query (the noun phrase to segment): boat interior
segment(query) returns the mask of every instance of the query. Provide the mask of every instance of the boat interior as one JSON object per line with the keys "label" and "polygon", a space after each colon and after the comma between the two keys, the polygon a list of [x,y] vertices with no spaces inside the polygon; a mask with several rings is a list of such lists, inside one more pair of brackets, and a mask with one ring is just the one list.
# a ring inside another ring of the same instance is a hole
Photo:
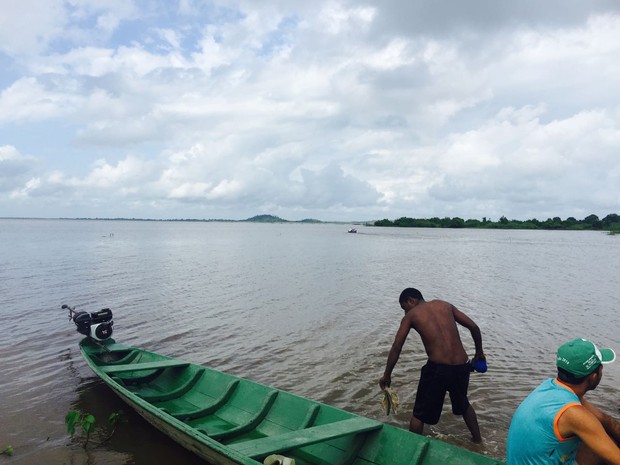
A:
{"label": "boat interior", "polygon": [[[167,415],[189,427],[199,435],[203,435],[246,457],[252,458],[260,463],[271,454],[282,454],[295,459],[296,465],[370,465],[382,463],[414,465],[432,463],[444,463],[446,451],[434,444],[434,440],[420,436],[413,441],[409,432],[308,399],[203,366],[188,363],[149,352],[122,346],[115,348],[114,344],[105,351],[93,351],[88,356],[97,368],[125,390],[154,407],[162,415]],[[462,457],[459,463],[481,465],[481,461]]]}

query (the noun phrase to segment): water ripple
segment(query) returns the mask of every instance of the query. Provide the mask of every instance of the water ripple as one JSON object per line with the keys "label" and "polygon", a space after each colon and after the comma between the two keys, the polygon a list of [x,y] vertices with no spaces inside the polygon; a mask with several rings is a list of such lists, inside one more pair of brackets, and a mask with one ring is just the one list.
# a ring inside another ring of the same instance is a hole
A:
{"label": "water ripple", "polygon": [[[558,344],[577,336],[594,338],[597,343],[619,348],[617,294],[620,265],[620,240],[603,234],[587,232],[437,230],[361,228],[358,235],[348,235],[340,225],[273,225],[201,223],[0,220],[0,289],[5,303],[0,310],[0,356],[2,360],[0,410],[4,425],[13,425],[14,431],[0,434],[20,447],[21,464],[40,463],[42,457],[58,457],[58,463],[87,463],[78,448],[67,447],[63,419],[69,407],[95,410],[104,418],[106,408],[120,408],[121,404],[88,370],[76,350],[79,337],[59,305],[67,303],[87,312],[110,306],[115,314],[115,335],[122,341],[212,367],[406,428],[425,355],[419,338],[412,332],[393,375],[393,385],[401,396],[401,411],[388,418],[380,411],[377,382],[384,369],[387,354],[402,315],[396,299],[403,287],[418,286],[428,299],[445,297],[475,319],[481,328],[490,371],[472,375],[470,394],[486,441],[481,447],[472,446],[461,418],[452,416],[446,404],[440,423],[428,431],[434,437],[502,459],[511,413],[532,388],[554,372],[554,354]],[[151,428],[132,417],[132,434],[142,438],[132,445],[122,441],[96,452],[96,463],[152,463],[154,456],[144,449],[156,450],[160,458],[184,453],[171,444],[161,447],[162,437],[151,438]],[[593,403],[617,406],[620,363],[607,367],[603,385],[591,394]],[[474,353],[470,336],[464,331],[461,336],[470,353]],[[23,424],[30,413],[37,418],[36,424]],[[42,444],[31,437],[51,437]],[[191,456],[184,456],[183,463],[191,463]]]}

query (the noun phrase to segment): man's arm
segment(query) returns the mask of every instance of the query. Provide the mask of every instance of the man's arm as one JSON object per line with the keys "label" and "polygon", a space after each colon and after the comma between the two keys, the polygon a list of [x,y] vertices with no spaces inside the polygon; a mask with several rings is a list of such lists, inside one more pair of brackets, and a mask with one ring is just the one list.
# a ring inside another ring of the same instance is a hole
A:
{"label": "man's arm", "polygon": [[475,353],[474,360],[479,359],[485,359],[482,344],[482,339],[481,332],[477,324],[469,317],[464,313],[454,306],[452,304],[452,310],[455,321],[469,330],[473,339],[475,346]]}
{"label": "man's arm", "polygon": [[584,407],[594,415],[602,425],[606,432],[616,443],[616,444],[620,444],[620,422],[619,422],[609,415],[603,412],[595,406],[583,398],[581,402]]}
{"label": "man's arm", "polygon": [[577,435],[595,454],[608,463],[614,465],[620,465],[620,450],[605,430],[602,424],[595,415],[587,407],[582,404],[567,409],[561,416],[558,422],[560,433],[563,437],[567,437],[571,435]]}
{"label": "man's arm", "polygon": [[379,382],[380,388],[383,389],[391,385],[391,374],[399,358],[403,346],[411,328],[411,325],[406,315],[402,320],[389,353],[384,373]]}

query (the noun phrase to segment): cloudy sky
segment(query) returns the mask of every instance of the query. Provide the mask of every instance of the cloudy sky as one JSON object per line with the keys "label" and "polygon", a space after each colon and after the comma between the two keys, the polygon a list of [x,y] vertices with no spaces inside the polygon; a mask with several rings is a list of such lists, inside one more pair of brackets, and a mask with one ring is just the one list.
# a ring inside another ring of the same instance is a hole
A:
{"label": "cloudy sky", "polygon": [[620,212],[620,2],[613,0],[526,0],[505,2],[494,0],[383,0],[374,2],[333,0],[0,0],[0,217],[102,217],[243,219],[256,214],[273,214],[291,220],[310,218],[347,221],[407,217],[515,218],[583,217]]}

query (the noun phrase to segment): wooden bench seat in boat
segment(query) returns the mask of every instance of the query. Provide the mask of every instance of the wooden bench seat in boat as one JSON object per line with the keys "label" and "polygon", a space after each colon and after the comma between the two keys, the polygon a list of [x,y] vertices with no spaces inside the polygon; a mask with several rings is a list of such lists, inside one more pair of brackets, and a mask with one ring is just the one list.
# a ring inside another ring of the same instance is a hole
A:
{"label": "wooden bench seat in boat", "polygon": [[163,410],[170,412],[172,416],[183,421],[191,420],[197,418],[209,415],[216,411],[228,401],[232,394],[239,384],[239,379],[234,379],[229,383],[227,384],[218,397],[213,397],[209,402],[198,407],[192,404],[184,409],[178,406],[178,403],[171,408],[166,405],[160,406]]}
{"label": "wooden bench seat in boat", "polygon": [[284,452],[291,449],[306,446],[352,434],[362,433],[379,429],[383,426],[383,423],[368,418],[360,417],[356,417],[299,430],[292,431],[285,433],[228,445],[231,449],[255,459],[270,454]]}
{"label": "wooden bench seat in boat", "polygon": [[212,430],[204,428],[198,429],[212,438],[220,441],[234,437],[255,429],[258,424],[264,419],[272,406],[278,394],[278,391],[274,390],[267,395],[259,409],[250,417],[243,422],[229,429],[221,430]]}
{"label": "wooden bench seat in boat", "polygon": [[178,367],[184,367],[189,366],[189,363],[176,360],[159,360],[159,361],[139,363],[132,363],[102,366],[98,367],[105,373],[110,374],[114,374],[126,372],[150,370],[167,368]]}
{"label": "wooden bench seat in boat", "polygon": [[[116,360],[111,362],[106,362],[112,365],[119,365],[131,363],[140,355],[140,351],[134,350],[132,350],[127,352],[121,351],[113,352],[111,353],[121,354],[126,353],[122,357]],[[98,358],[101,359],[101,357]]]}

